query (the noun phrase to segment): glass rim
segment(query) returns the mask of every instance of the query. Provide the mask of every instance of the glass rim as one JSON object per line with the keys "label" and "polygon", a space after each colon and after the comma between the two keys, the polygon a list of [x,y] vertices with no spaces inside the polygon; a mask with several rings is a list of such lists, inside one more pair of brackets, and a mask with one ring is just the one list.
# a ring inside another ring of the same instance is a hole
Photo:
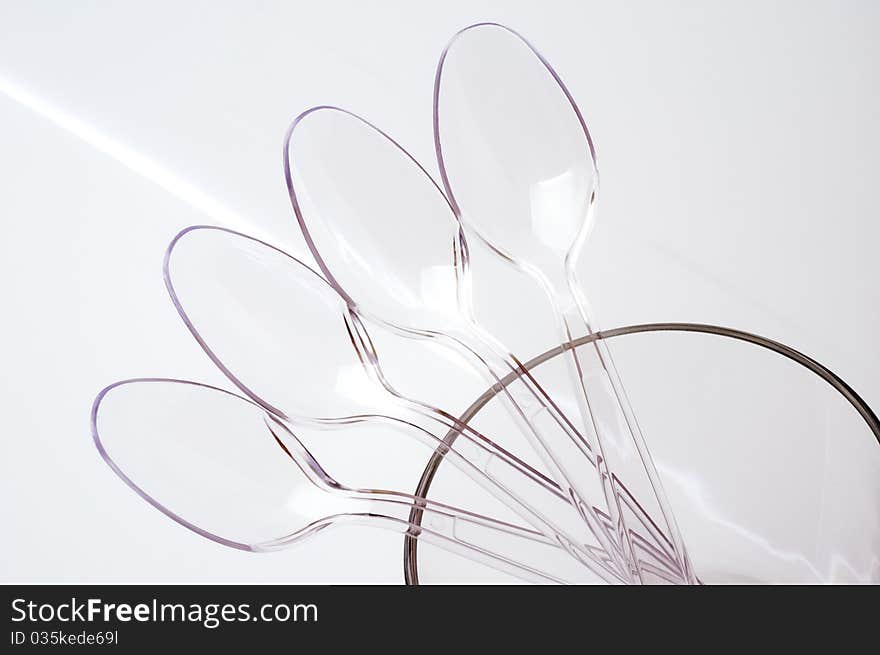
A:
{"label": "glass rim", "polygon": [[[684,322],[664,322],[639,324],[598,331],[553,348],[523,363],[522,367],[527,371],[571,349],[602,339],[607,339],[630,334],[657,332],[687,332],[709,334],[746,342],[774,352],[798,364],[822,379],[849,402],[862,418],[880,446],[880,420],[876,414],[854,389],[835,373],[814,359],[789,346],[762,336],[741,330],[716,325]],[[414,493],[416,497],[427,498],[433,480],[449,448],[461,433],[460,429],[452,428],[429,459]],[[418,562],[418,536],[407,533],[404,538],[403,568],[405,584],[415,586],[419,585]],[[506,386],[519,376],[515,373],[510,373],[498,383],[490,387],[469,406],[458,418],[459,422],[465,425]],[[410,513],[410,522],[419,526],[422,516],[422,510],[414,505]]]}

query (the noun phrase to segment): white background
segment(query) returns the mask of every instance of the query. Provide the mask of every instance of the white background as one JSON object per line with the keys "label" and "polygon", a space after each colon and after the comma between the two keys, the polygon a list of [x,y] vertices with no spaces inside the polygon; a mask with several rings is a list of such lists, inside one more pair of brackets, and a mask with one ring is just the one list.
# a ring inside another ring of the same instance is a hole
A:
{"label": "white background", "polygon": [[870,1],[824,2],[288,2],[25,3],[0,1],[0,218],[2,421],[0,461],[0,580],[7,582],[399,582],[401,538],[360,528],[331,532],[287,553],[259,557],[210,544],[163,517],[126,489],[97,456],[90,438],[87,415],[95,392],[114,379],[139,375],[165,375],[223,382],[182,326],[166,297],[160,274],[161,253],[174,232],[191,223],[218,223],[271,237],[299,254],[305,251],[293,221],[280,170],[281,137],[290,119],[309,105],[331,103],[353,109],[388,130],[433,172],[430,100],[435,62],[454,31],[478,20],[497,20],[523,32],[557,68],[581,105],[598,145],[604,185],[602,210],[590,252],[588,287],[605,326],[661,320],[690,320],[734,326],[781,340],[809,354],[839,373],[873,406],[880,406],[880,311],[877,196],[880,100],[880,6]]}

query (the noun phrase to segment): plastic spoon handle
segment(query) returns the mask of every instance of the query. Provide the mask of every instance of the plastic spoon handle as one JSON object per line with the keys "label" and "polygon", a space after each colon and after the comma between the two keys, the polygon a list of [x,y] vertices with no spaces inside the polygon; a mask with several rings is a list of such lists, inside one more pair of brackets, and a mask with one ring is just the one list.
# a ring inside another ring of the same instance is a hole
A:
{"label": "plastic spoon handle", "polygon": [[[495,552],[487,548],[439,533],[434,530],[379,513],[344,513],[319,519],[302,530],[277,540],[254,545],[250,549],[255,552],[271,552],[285,549],[291,545],[302,541],[328,527],[340,525],[362,525],[390,530],[396,533],[409,535],[465,558],[513,576],[524,581],[542,584],[567,584],[583,582],[576,577],[569,579],[522,564],[503,554]],[[514,538],[509,535],[504,535],[509,539]]]}
{"label": "plastic spoon handle", "polygon": [[[610,539],[593,506],[585,501],[572,505],[568,486],[555,487],[545,478],[490,440],[451,416],[427,405],[396,396],[411,412],[410,416],[391,417],[379,415],[363,418],[367,420],[381,418],[402,423],[406,427],[416,429],[405,431],[434,447],[447,448],[437,431],[438,423],[446,429],[457,429],[463,438],[450,452],[450,462],[547,537],[557,539],[573,556],[609,582],[615,580],[626,570],[619,560],[619,549]],[[349,333],[356,337],[351,342],[363,362],[369,362],[378,367],[378,357],[373,349],[363,323],[352,309],[349,318]],[[610,564],[591,550],[579,520],[577,527],[564,525],[564,514],[557,510],[554,515],[548,514],[548,499],[558,509],[560,498],[566,503],[564,509],[576,517],[585,514],[590,517],[587,524],[592,535],[608,556]],[[506,396],[512,387],[531,408],[531,415],[540,415],[541,399],[518,388],[517,381],[501,383],[507,372],[494,373],[484,358],[477,355],[495,382],[501,384]],[[535,425],[515,402],[510,401],[527,436],[533,435],[536,448],[542,448],[544,443]],[[540,510],[532,499],[537,490],[545,497]],[[545,461],[551,471],[558,460],[549,455]],[[565,480],[557,467],[556,475]],[[567,490],[560,495],[559,488]],[[590,498],[582,491],[584,499]],[[380,379],[381,373],[374,371]]]}
{"label": "plastic spoon handle", "polygon": [[[538,532],[447,504],[395,491],[368,489],[350,489],[335,481],[294,434],[279,419],[267,416],[264,420],[267,429],[283,451],[315,487],[343,500],[345,504],[359,507],[359,512],[348,511],[318,520],[332,522],[339,516],[375,517],[378,526],[397,530],[419,537],[426,535],[439,546],[522,578],[546,582],[585,581],[595,581],[620,582],[608,576],[591,577],[578,559],[571,557],[561,548],[559,542]],[[288,537],[261,544],[259,549],[286,544],[314,532],[301,530]],[[420,524],[411,523],[410,516],[413,507],[422,515]],[[557,570],[552,572],[547,569],[554,564]]]}
{"label": "plastic spoon handle", "polygon": [[[465,425],[458,424],[455,429],[461,433],[453,448],[449,446],[436,434],[438,423],[448,430],[448,424],[432,414],[414,412],[411,416],[364,415],[320,421],[322,429],[333,427],[343,430],[355,423],[384,423],[397,428],[431,448],[440,450],[449,463],[467,476],[534,528],[535,532],[542,535],[545,542],[560,545],[579,563],[593,572],[599,579],[615,585],[623,581],[614,564],[601,548],[594,547],[586,538],[578,512],[571,506],[570,499],[555,486],[529,467]],[[294,451],[300,456],[293,460],[313,460],[310,466],[300,468],[310,479],[320,467],[282,422],[275,421],[287,437],[284,443],[294,440]],[[315,485],[327,486],[321,479],[312,479]],[[301,418],[292,425],[308,425]],[[410,505],[417,499],[410,497]]]}
{"label": "plastic spoon handle", "polygon": [[[519,376],[515,382],[504,387],[502,396],[525,435],[557,483],[571,498],[592,534],[614,560],[620,572],[630,578],[630,568],[621,556],[620,547],[609,538],[593,505],[592,497],[596,493],[587,485],[591,477],[586,465],[592,464],[590,448],[569,420],[529,373],[491,337],[475,327],[473,331],[447,337],[478,360],[498,384],[511,371]],[[582,471],[575,470],[574,466],[581,466]]]}
{"label": "plastic spoon handle", "polygon": [[[603,339],[596,339],[589,348],[569,349],[569,360],[579,387],[578,399],[583,403],[583,414],[588,422],[586,428],[592,428],[598,453],[594,453],[612,519],[626,558],[634,567],[633,573],[640,576],[640,568],[633,544],[632,530],[625,516],[621,484],[614,470],[614,463],[609,464],[609,445],[614,442],[619,450],[628,454],[634,446],[638,460],[636,466],[627,467],[627,471],[635,474],[639,469],[643,471],[666,525],[681,575],[690,584],[697,583],[681,534],[645,440],[620,380],[609,349]],[[555,298],[565,338],[570,342],[574,337],[593,333],[587,304],[574,277],[569,278],[570,295],[562,300]]]}
{"label": "plastic spoon handle", "polygon": [[[580,521],[578,511],[573,508],[569,497],[513,456],[500,449],[484,437],[475,437],[467,426],[458,426],[463,431],[453,447],[448,447],[429,429],[415,431],[428,437],[426,442],[436,448],[440,444],[448,461],[512,510],[548,540],[559,544],[601,579],[613,584],[621,582],[620,574],[609,553],[604,559],[596,551],[608,552],[605,548],[597,549],[587,540]],[[601,535],[593,535],[599,544],[607,540],[607,531],[597,525],[597,530]],[[424,417],[437,422],[438,417],[429,415]]]}

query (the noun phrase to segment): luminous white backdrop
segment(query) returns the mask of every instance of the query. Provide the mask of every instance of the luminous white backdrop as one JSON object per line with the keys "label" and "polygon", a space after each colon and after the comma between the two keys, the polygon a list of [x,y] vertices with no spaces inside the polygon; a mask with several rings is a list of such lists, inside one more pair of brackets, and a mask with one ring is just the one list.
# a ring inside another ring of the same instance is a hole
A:
{"label": "luminous white backdrop", "polygon": [[[281,2],[23,3],[0,1],[0,259],[3,299],[0,345],[3,427],[0,443],[0,519],[4,528],[0,576],[2,582],[395,582],[401,580],[401,538],[355,527],[328,533],[287,553],[259,556],[221,548],[167,520],[124,487],[97,456],[89,436],[88,413],[94,393],[113,379],[138,375],[185,377],[225,384],[178,320],[161,283],[161,253],[173,234],[190,223],[218,223],[270,238],[302,255],[305,251],[290,210],[281,172],[281,137],[291,118],[310,105],[332,103],[355,110],[392,133],[433,172],[430,96],[435,64],[446,41],[459,28],[480,20],[498,20],[528,35],[560,72],[582,107],[597,142],[604,183],[600,220],[589,248],[584,277],[604,326],[666,320],[710,322],[747,329],[790,344],[831,367],[876,407],[880,406],[880,309],[877,202],[880,98],[880,6],[873,2],[442,2]],[[422,459],[406,450],[394,462],[417,477]]]}

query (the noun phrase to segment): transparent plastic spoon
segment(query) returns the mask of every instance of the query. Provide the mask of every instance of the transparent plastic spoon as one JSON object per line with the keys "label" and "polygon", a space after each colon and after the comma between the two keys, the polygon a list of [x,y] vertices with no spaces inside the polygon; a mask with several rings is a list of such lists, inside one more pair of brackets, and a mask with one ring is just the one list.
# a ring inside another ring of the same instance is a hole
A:
{"label": "transparent plastic spoon", "polygon": [[170,243],[165,260],[165,278],[170,296],[181,317],[208,356],[244,394],[297,429],[349,429],[360,424],[396,428],[436,450],[449,429],[462,429],[462,436],[447,456],[451,462],[549,539],[557,540],[606,582],[621,582],[616,572],[604,558],[602,549],[592,540],[565,495],[538,472],[469,427],[458,424],[454,417],[396,394],[382,375],[379,360],[365,329],[334,289],[319,275],[291,256],[266,242],[223,228],[197,225],[182,232]]}
{"label": "transparent plastic spoon", "polygon": [[[533,277],[547,293],[556,314],[564,343],[598,329],[576,276],[577,260],[594,219],[599,181],[594,144],[576,103],[550,64],[518,33],[492,22],[470,26],[454,36],[441,57],[435,78],[434,101],[435,146],[444,187],[457,214],[493,251]],[[661,515],[687,578],[695,581],[680,531],[604,340],[596,340],[592,349],[569,350],[586,422],[582,427],[591,440],[609,509],[629,558],[634,555],[626,527],[628,514],[619,497],[618,477],[624,477],[640,503],[657,502],[650,512]]]}
{"label": "transparent plastic spoon", "polygon": [[[282,549],[333,525],[364,524],[414,536],[462,556],[535,583],[564,583],[584,580],[584,569],[574,558],[553,556],[560,546],[539,533],[461,509],[394,491],[348,488],[335,480],[286,426],[254,402],[230,392],[196,382],[157,378],[140,378],[113,383],[98,395],[92,409],[92,428],[95,445],[112,470],[148,502],[173,519],[201,535],[229,547],[258,552]],[[411,524],[407,518],[414,505],[421,509],[422,525]]]}
{"label": "transparent plastic spoon", "polygon": [[288,132],[284,152],[285,173],[292,204],[307,243],[328,281],[359,315],[409,337],[430,339],[459,353],[492,383],[511,371],[523,373],[518,381],[504,388],[508,408],[555,481],[573,499],[592,533],[626,575],[631,575],[614,540],[607,535],[592,505],[604,496],[590,462],[591,453],[573,425],[509,351],[476,323],[470,304],[467,244],[459,223],[442,192],[424,169],[390,137],[367,121],[347,111],[327,106],[310,109],[295,119]]}

